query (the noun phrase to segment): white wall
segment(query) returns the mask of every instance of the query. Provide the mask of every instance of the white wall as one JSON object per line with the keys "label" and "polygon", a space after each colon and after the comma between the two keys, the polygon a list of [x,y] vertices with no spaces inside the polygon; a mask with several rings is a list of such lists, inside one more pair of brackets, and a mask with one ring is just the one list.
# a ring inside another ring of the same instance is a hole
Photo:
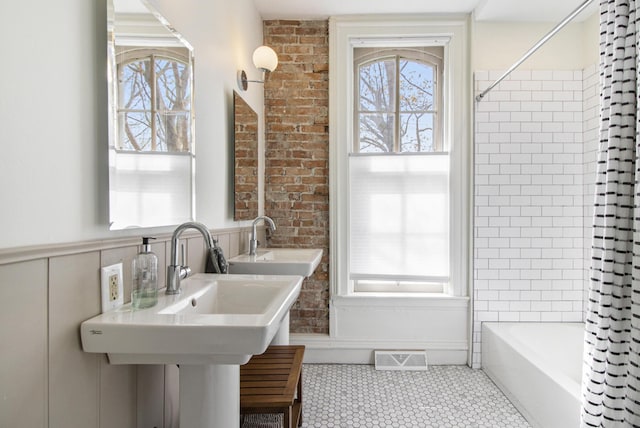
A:
{"label": "white wall", "polygon": [[[0,29],[0,56],[3,60],[0,88],[0,141],[2,148],[0,159],[0,226],[0,249],[25,246],[139,235],[140,230],[109,232],[108,227],[108,172],[107,167],[106,14],[104,1],[68,0],[0,1],[0,15],[6,18]],[[236,88],[236,69],[246,67],[251,78],[258,77],[251,61],[252,50],[262,43],[262,22],[251,0],[212,2],[208,0],[153,0],[154,5],[194,44],[196,60],[195,80],[197,173],[197,219],[212,228],[236,226],[232,219],[231,170],[232,90]],[[261,85],[253,85],[244,96],[263,119],[263,93]],[[152,231],[169,232],[171,227]]]}
{"label": "white wall", "polygon": [[[536,43],[552,29],[557,23],[533,23],[519,22],[515,23],[499,22],[475,21],[473,25],[472,48],[472,70],[505,70],[518,60]],[[598,13],[594,14],[582,22],[573,22],[567,25],[518,68],[521,70],[567,70],[580,69],[597,62],[599,44]]]}

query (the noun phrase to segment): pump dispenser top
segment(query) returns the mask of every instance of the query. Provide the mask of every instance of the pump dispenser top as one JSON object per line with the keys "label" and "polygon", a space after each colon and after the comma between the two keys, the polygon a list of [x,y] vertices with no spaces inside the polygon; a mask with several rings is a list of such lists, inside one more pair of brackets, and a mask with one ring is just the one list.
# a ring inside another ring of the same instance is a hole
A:
{"label": "pump dispenser top", "polygon": [[150,245],[149,240],[153,239],[157,239],[156,238],[150,237],[143,237],[142,240],[143,240],[142,251],[143,253],[147,253],[151,252],[150,249]]}
{"label": "pump dispenser top", "polygon": [[132,266],[133,278],[132,294],[131,298],[132,302],[133,309],[141,309],[154,306],[157,302],[157,271],[158,261],[157,257],[151,250],[149,241],[156,238],[150,237],[142,237],[142,247],[140,252],[133,260]]}

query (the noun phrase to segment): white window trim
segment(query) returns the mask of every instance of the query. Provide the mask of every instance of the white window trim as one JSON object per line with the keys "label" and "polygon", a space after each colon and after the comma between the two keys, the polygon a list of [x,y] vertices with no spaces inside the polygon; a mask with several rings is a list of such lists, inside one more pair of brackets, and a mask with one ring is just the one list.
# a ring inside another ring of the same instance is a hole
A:
{"label": "white window trim", "polygon": [[451,159],[450,197],[451,229],[450,241],[451,283],[446,295],[463,297],[469,295],[470,274],[471,216],[471,196],[470,191],[472,147],[471,140],[471,80],[469,66],[468,16],[442,17],[435,18],[416,16],[385,17],[360,16],[356,17],[331,17],[329,23],[329,57],[330,163],[330,273],[332,298],[355,297],[350,285],[347,253],[349,232],[348,158],[349,148],[353,146],[354,108],[354,69],[353,46],[423,46],[448,41],[445,51],[444,96],[446,106],[443,138],[448,141]]}

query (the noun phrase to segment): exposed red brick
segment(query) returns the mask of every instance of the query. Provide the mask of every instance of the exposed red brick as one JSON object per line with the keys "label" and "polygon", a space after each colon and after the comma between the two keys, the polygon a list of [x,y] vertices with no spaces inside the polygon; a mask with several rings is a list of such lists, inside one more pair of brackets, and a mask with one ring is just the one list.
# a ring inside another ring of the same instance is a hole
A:
{"label": "exposed red brick", "polygon": [[291,331],[301,333],[328,333],[329,325],[329,239],[328,156],[328,21],[315,21],[272,20],[264,22],[264,43],[272,47],[279,54],[279,67],[270,73],[265,84],[266,159],[265,168],[265,214],[273,218],[277,225],[277,230],[268,236],[268,246],[279,247],[321,248],[325,251],[322,262],[312,277],[305,280],[299,299],[291,310]]}
{"label": "exposed red brick", "polygon": [[[301,23],[295,30],[295,34],[302,35],[319,35],[328,36],[328,27],[325,25],[314,25],[314,21],[306,21],[307,24]],[[319,43],[314,43],[311,45],[315,46],[319,45]],[[326,24],[326,21],[322,21],[323,24]]]}
{"label": "exposed red brick", "polygon": [[[305,281],[300,298],[292,310],[291,328],[293,332],[310,333],[328,333],[328,300],[329,296],[328,269],[328,173],[326,161],[328,157],[328,136],[324,126],[304,130],[315,133],[303,133],[303,125],[310,126],[327,123],[327,109],[317,106],[326,103],[327,93],[313,93],[315,97],[325,97],[323,102],[306,103],[294,97],[300,97],[300,88],[317,89],[328,85],[318,85],[317,77],[297,76],[299,80],[295,82],[278,81],[276,70],[266,86],[267,148],[266,213],[278,222],[278,230],[269,239],[271,246],[318,247],[325,249],[323,262],[314,275]],[[271,124],[296,124],[295,131],[284,133],[269,129]],[[274,98],[269,91],[271,86],[278,88]],[[313,202],[305,201],[311,197]]]}
{"label": "exposed red brick", "polygon": [[282,35],[290,35],[295,41],[299,38],[294,29],[296,27],[291,27],[284,25],[282,26],[274,26],[270,28],[270,33],[269,40],[272,41],[278,38],[277,36]]}
{"label": "exposed red brick", "polygon": [[[263,21],[264,26],[267,27],[274,26],[281,27],[290,26],[297,27],[301,25],[301,21],[297,20],[270,20],[268,21]],[[266,35],[266,30],[265,33]]]}
{"label": "exposed red brick", "polygon": [[319,45],[324,45],[326,42],[326,36],[324,35],[300,35],[299,40],[299,42],[303,44],[314,45],[314,46]]}

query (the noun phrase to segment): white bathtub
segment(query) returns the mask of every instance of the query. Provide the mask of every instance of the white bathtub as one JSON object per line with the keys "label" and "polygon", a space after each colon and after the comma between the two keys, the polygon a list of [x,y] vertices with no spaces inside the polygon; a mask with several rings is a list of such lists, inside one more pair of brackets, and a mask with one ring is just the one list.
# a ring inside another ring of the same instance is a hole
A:
{"label": "white bathtub", "polygon": [[509,323],[485,322],[482,326],[482,368],[498,386],[534,428],[571,428],[580,426],[581,388],[581,379],[583,351],[584,327],[583,323]]}

